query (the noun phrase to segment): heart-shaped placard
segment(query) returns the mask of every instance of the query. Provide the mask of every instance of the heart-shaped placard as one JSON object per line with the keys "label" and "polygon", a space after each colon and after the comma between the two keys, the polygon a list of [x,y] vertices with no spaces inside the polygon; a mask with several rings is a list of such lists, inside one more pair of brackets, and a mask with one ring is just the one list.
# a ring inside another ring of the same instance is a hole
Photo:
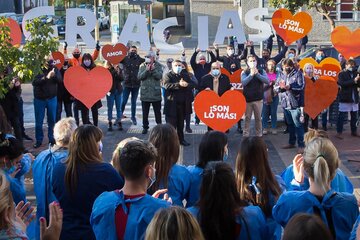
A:
{"label": "heart-shaped placard", "polygon": [[242,70],[241,68],[237,70],[232,74],[227,70],[225,68],[221,68],[221,73],[227,76],[229,79],[232,86],[235,90],[242,90],[241,77]]}
{"label": "heart-shaped placard", "polygon": [[336,98],[338,93],[338,86],[336,81],[329,77],[322,77],[314,82],[310,79],[306,77],[305,80],[305,102],[304,111],[313,119],[321,113],[322,111],[330,106]]}
{"label": "heart-shaped placard", "polygon": [[69,68],[65,73],[64,78],[64,84],[69,93],[84,104],[87,108],[91,108],[96,102],[105,96],[107,92],[111,89],[112,83],[112,76],[108,69],[98,66],[94,68],[90,71],[86,71],[83,67],[79,66]]}
{"label": "heart-shaped placard", "polygon": [[235,124],[239,121],[245,112],[246,108],[246,103],[245,98],[241,92],[237,91],[230,90],[226,92],[220,97],[213,91],[208,90],[204,90],[199,93],[196,97],[194,103],[194,109],[196,113],[200,120],[213,129],[219,131],[224,132],[231,128]]}
{"label": "heart-shaped placard", "polygon": [[308,13],[304,12],[299,12],[294,15],[287,9],[279,9],[275,11],[272,17],[272,24],[277,33],[283,38],[285,43],[289,45],[297,40],[302,38],[307,35],[310,31],[312,27],[312,18]]}
{"label": "heart-shaped placard", "polygon": [[338,26],[332,31],[331,36],[331,41],[334,46],[338,52],[340,52],[347,60],[351,57],[355,58],[356,57],[360,56],[360,28],[359,28],[352,32],[347,27],[343,26]]}
{"label": "heart-shaped placard", "polygon": [[57,51],[56,52],[52,52],[52,56],[56,67],[60,70],[63,66],[65,61],[65,57],[64,56],[61,52]]}
{"label": "heart-shaped placard", "polygon": [[10,31],[11,44],[14,46],[19,47],[21,44],[22,37],[22,33],[19,25],[15,20],[11,18],[7,18],[7,22],[2,26],[0,27],[9,27]]}
{"label": "heart-shaped placard", "polygon": [[332,79],[337,81],[337,79],[338,75],[341,70],[341,66],[338,60],[337,60],[333,58],[326,58],[319,63],[318,63],[312,58],[303,58],[299,63],[300,68],[303,69],[306,63],[311,63],[314,67],[314,75],[320,77],[327,77],[332,78]]}
{"label": "heart-shaped placard", "polygon": [[112,64],[116,64],[120,63],[126,56],[127,54],[127,47],[124,45],[120,43],[115,44],[117,45],[107,45],[103,46],[102,51],[102,56],[108,61]]}

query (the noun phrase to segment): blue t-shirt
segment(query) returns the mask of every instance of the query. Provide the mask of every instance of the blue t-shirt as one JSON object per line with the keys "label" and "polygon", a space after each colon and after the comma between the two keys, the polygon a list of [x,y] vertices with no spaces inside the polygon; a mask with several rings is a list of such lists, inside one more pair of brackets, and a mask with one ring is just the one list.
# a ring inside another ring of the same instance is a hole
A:
{"label": "blue t-shirt", "polygon": [[123,180],[113,167],[107,163],[96,163],[85,166],[80,170],[78,170],[78,181],[76,191],[73,196],[71,196],[65,185],[64,176],[65,178],[66,165],[60,162],[54,166],[52,184],[54,193],[59,202],[61,207],[63,210],[63,224],[60,239],[68,240],[77,239],[95,239],[95,237],[90,224],[90,217],[94,201],[100,194],[106,191],[111,191],[122,188],[124,183]]}

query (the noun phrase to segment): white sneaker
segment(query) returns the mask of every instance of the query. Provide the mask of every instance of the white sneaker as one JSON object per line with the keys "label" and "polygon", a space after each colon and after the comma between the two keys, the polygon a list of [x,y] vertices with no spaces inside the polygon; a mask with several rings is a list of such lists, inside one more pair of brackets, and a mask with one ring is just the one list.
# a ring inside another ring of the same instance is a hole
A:
{"label": "white sneaker", "polygon": [[263,135],[267,135],[268,134],[268,130],[267,129],[263,129]]}
{"label": "white sneaker", "polygon": [[277,135],[277,130],[276,129],[272,129],[271,132],[273,135]]}

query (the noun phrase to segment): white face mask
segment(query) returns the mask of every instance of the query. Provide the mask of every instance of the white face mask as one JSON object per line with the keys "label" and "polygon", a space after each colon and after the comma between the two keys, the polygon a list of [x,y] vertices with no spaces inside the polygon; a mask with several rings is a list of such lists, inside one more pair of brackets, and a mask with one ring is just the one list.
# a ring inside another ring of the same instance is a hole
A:
{"label": "white face mask", "polygon": [[227,49],[227,53],[230,57],[231,56],[234,54],[234,50],[232,49],[228,50]]}
{"label": "white face mask", "polygon": [[313,69],[309,67],[305,69],[305,72],[309,74],[309,73],[313,73]]}
{"label": "white face mask", "polygon": [[91,65],[91,60],[84,60],[84,64],[87,68],[88,67]]}
{"label": "white face mask", "polygon": [[147,57],[145,57],[145,63],[150,63],[151,61],[151,59]]}
{"label": "white face mask", "polygon": [[248,64],[249,68],[251,68],[252,69],[257,67],[257,62],[255,61],[253,62],[249,62]]}

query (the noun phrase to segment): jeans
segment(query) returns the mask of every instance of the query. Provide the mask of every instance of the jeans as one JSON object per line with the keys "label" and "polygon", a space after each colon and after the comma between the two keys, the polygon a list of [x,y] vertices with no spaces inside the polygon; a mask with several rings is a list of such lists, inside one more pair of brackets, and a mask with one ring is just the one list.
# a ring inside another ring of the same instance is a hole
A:
{"label": "jeans", "polygon": [[106,95],[107,100],[108,116],[108,121],[111,122],[113,118],[113,108],[115,102],[116,110],[116,122],[122,121],[121,120],[122,115],[121,106],[122,96],[122,92],[115,90],[115,92],[110,94],[111,95]]}
{"label": "jeans", "polygon": [[148,118],[150,107],[151,103],[152,104],[154,112],[155,118],[157,124],[161,124],[162,123],[161,114],[161,101],[151,102],[146,102],[142,101],[142,106],[143,124],[143,128],[145,129],[149,129],[149,123]]}
{"label": "jeans", "polygon": [[49,142],[54,142],[53,129],[55,124],[57,107],[57,97],[54,97],[50,99],[45,99],[45,100],[34,98],[35,121],[35,131],[36,143],[37,143],[41,144],[43,140],[44,137],[43,132],[43,123],[45,115],[45,108],[47,111],[48,135]]}
{"label": "jeans", "polygon": [[262,132],[261,115],[263,103],[262,100],[258,100],[260,101],[247,102],[246,105],[245,120],[245,124],[243,132],[243,136],[247,138],[250,134],[250,126],[252,114],[254,111],[256,137],[257,136],[262,136]]}
{"label": "jeans", "polygon": [[[351,128],[351,133],[355,134],[357,131],[357,129],[356,124],[358,115],[358,111],[352,111],[350,112],[351,118],[350,124]],[[344,120],[346,116],[349,113],[345,112],[339,112],[339,114],[337,124],[337,133],[341,133],[343,132],[343,128]]]}
{"label": "jeans", "polygon": [[262,125],[263,129],[267,128],[268,124],[269,113],[271,116],[271,125],[272,129],[276,129],[277,125],[277,109],[279,101],[279,96],[274,96],[273,99],[272,103],[268,105],[264,104],[263,103],[262,116]]}
{"label": "jeans", "polygon": [[130,93],[131,93],[131,118],[134,119],[135,119],[136,113],[136,103],[139,91],[139,87],[132,88],[126,87],[124,87],[122,97],[121,112],[123,113],[125,109],[125,107],[127,103]]}
{"label": "jeans", "polygon": [[298,147],[304,148],[305,147],[304,140],[304,130],[303,123],[301,123],[299,119],[301,113],[300,108],[295,108],[297,109],[284,109],[285,117],[288,124],[289,138],[289,144],[294,145],[295,145],[297,139]]}

